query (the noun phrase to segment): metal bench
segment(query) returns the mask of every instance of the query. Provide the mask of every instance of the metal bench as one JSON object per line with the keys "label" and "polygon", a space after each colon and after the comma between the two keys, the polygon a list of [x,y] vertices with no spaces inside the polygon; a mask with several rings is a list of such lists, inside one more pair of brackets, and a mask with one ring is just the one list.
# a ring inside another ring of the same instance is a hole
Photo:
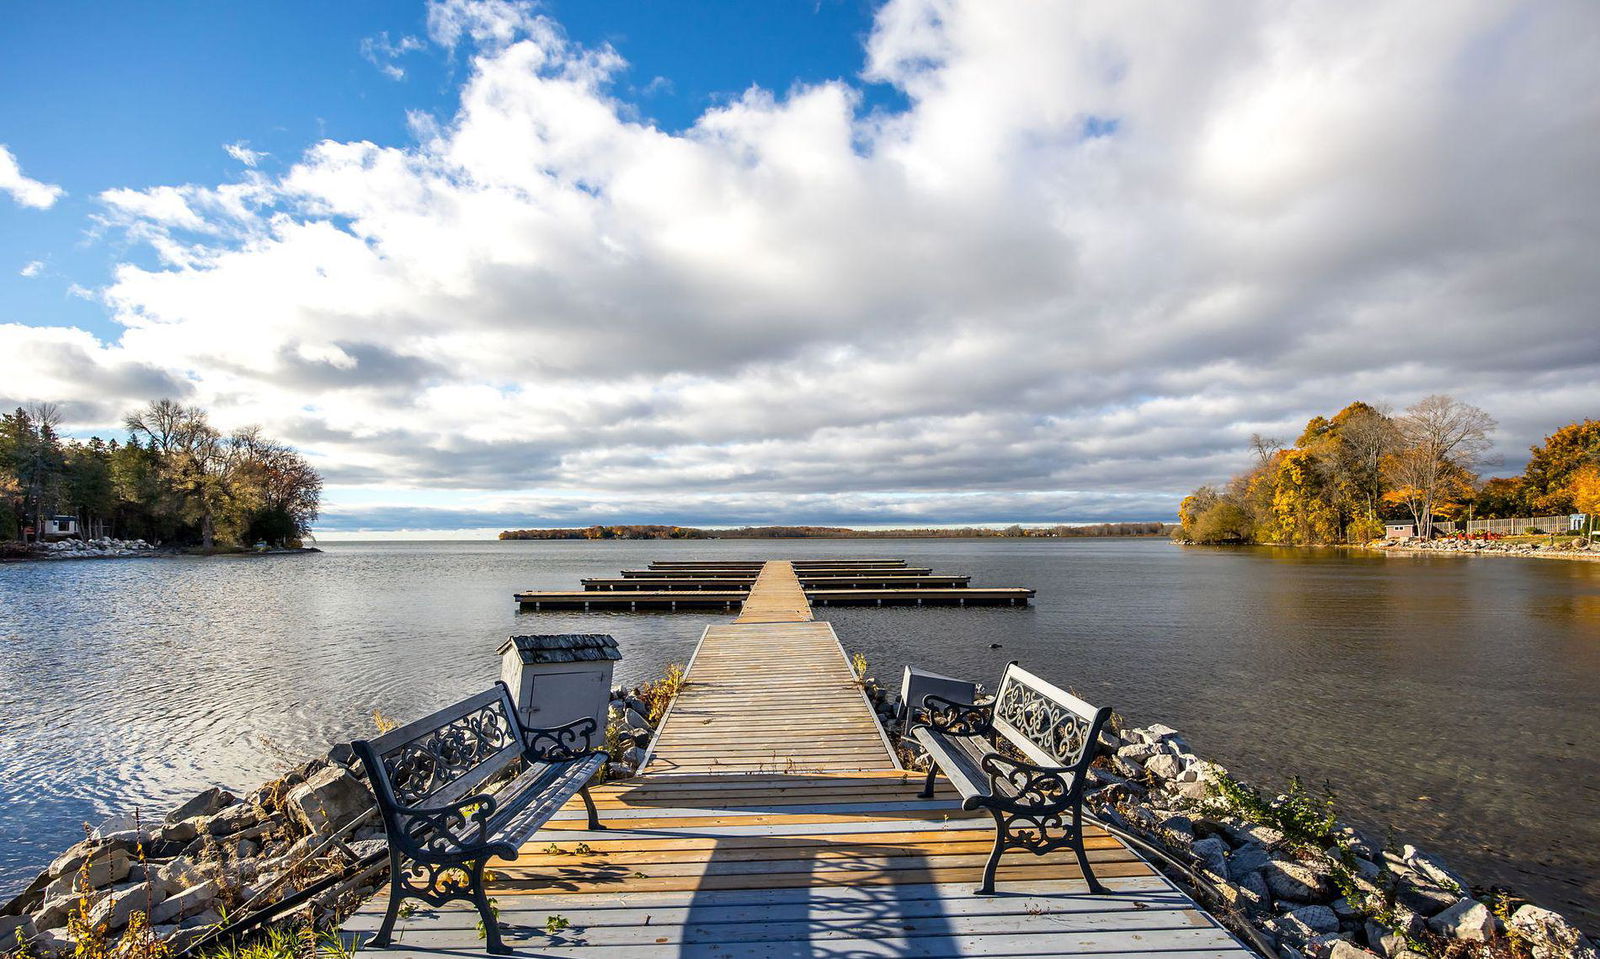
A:
{"label": "metal bench", "polygon": [[[1007,848],[1019,848],[1041,855],[1064,846],[1072,848],[1092,894],[1107,892],[1094,875],[1083,844],[1082,805],[1086,775],[1100,731],[1112,712],[1108,706],[1097,709],[1012,663],[1007,666],[992,704],[979,706],[929,694],[923,697],[924,717],[911,729],[912,738],[926,749],[932,761],[921,798],[932,798],[936,775],[942,770],[963,798],[962,809],[987,809],[995,819],[996,835],[978,894],[992,894],[1000,857]],[[1023,757],[1019,760],[1001,752],[997,745]]]}
{"label": "metal bench", "polygon": [[[602,829],[587,784],[610,757],[596,745],[599,724],[592,716],[552,729],[523,727],[507,686],[502,681],[486,691],[371,740],[352,743],[365,766],[384,821],[390,853],[390,890],[384,922],[371,945],[388,946],[402,899],[414,897],[437,907],[455,899],[473,903],[481,915],[489,953],[506,954],[484,885],[484,868],[492,856],[514,861],[520,846],[576,793],[583,796],[591,829]],[[495,789],[492,784],[509,776],[509,781]]]}

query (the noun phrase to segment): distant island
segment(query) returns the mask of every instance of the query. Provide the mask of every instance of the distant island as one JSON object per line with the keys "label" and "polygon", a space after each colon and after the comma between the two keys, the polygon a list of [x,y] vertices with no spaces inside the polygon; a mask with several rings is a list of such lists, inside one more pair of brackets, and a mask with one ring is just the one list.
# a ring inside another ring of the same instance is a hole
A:
{"label": "distant island", "polygon": [[1063,538],[1086,537],[1155,537],[1172,535],[1177,525],[1158,522],[1137,522],[1082,525],[983,527],[882,529],[863,530],[841,527],[802,526],[769,526],[716,529],[660,525],[597,525],[588,527],[506,530],[499,533],[499,540],[561,540],[770,539],[888,539],[911,538]]}

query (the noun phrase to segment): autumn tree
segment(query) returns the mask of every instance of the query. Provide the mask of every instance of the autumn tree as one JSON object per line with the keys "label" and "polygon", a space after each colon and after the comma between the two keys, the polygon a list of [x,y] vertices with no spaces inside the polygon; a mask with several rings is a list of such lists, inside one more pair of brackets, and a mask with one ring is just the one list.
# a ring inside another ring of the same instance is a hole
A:
{"label": "autumn tree", "polygon": [[1532,456],[1524,473],[1524,493],[1527,508],[1537,513],[1557,513],[1588,512],[1575,507],[1568,490],[1569,482],[1574,473],[1586,465],[1600,466],[1600,420],[1587,419],[1558,429],[1537,446],[1531,447]]}
{"label": "autumn tree", "polygon": [[1592,534],[1600,517],[1600,467],[1592,463],[1587,463],[1572,471],[1565,487],[1565,493],[1569,497],[1573,510],[1586,516],[1584,527],[1585,531]]}
{"label": "autumn tree", "polygon": [[1412,406],[1395,421],[1399,448],[1385,460],[1386,479],[1392,488],[1388,496],[1391,502],[1403,503],[1411,513],[1420,536],[1431,537],[1433,517],[1440,506],[1464,496],[1491,445],[1488,435],[1496,426],[1494,419],[1481,409],[1442,395],[1430,395]]}

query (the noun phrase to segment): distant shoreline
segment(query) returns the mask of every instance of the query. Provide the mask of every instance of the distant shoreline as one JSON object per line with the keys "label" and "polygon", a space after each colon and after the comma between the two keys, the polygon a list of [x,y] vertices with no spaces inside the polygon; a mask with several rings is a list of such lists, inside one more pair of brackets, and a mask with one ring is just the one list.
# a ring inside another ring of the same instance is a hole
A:
{"label": "distant shoreline", "polygon": [[595,526],[580,528],[536,528],[501,531],[498,540],[577,541],[631,540],[800,540],[921,539],[1056,539],[1079,538],[1156,538],[1170,536],[1176,524],[1146,522],[1096,524],[1081,526],[1022,527],[1017,525],[998,529],[978,527],[866,530],[832,527],[752,527],[720,529],[650,525]]}
{"label": "distant shoreline", "polygon": [[44,563],[138,559],[229,558],[292,555],[323,552],[319,547],[297,547],[293,548],[276,548],[261,550],[195,551],[185,548],[160,548],[112,553],[94,554],[51,555],[46,552],[0,557],[0,564],[23,563]]}

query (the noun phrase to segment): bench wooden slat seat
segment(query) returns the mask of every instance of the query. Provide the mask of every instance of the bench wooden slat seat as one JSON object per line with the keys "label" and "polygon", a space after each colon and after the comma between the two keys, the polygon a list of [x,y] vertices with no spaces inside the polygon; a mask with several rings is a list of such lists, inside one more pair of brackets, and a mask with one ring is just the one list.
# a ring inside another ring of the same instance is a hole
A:
{"label": "bench wooden slat seat", "polygon": [[591,829],[602,829],[587,785],[610,758],[598,747],[599,725],[593,717],[548,729],[523,726],[507,685],[501,684],[372,740],[352,744],[367,771],[385,826],[390,850],[390,890],[384,922],[371,945],[388,946],[402,899],[417,898],[437,907],[456,899],[473,903],[481,915],[489,953],[507,954],[484,885],[484,868],[491,858],[515,860],[520,847],[576,793],[585,800]]}
{"label": "bench wooden slat seat", "polygon": [[1012,663],[1007,666],[993,701],[985,705],[960,703],[931,693],[923,698],[923,718],[911,728],[911,736],[928,752],[931,762],[922,798],[932,798],[936,776],[942,771],[963,798],[962,809],[987,809],[995,819],[996,835],[978,894],[993,894],[996,868],[1005,849],[1020,848],[1041,855],[1063,847],[1072,849],[1092,893],[1103,894],[1107,891],[1093,874],[1083,842],[1082,803],[1087,770],[1100,732],[1111,713],[1110,707],[1096,708]]}

